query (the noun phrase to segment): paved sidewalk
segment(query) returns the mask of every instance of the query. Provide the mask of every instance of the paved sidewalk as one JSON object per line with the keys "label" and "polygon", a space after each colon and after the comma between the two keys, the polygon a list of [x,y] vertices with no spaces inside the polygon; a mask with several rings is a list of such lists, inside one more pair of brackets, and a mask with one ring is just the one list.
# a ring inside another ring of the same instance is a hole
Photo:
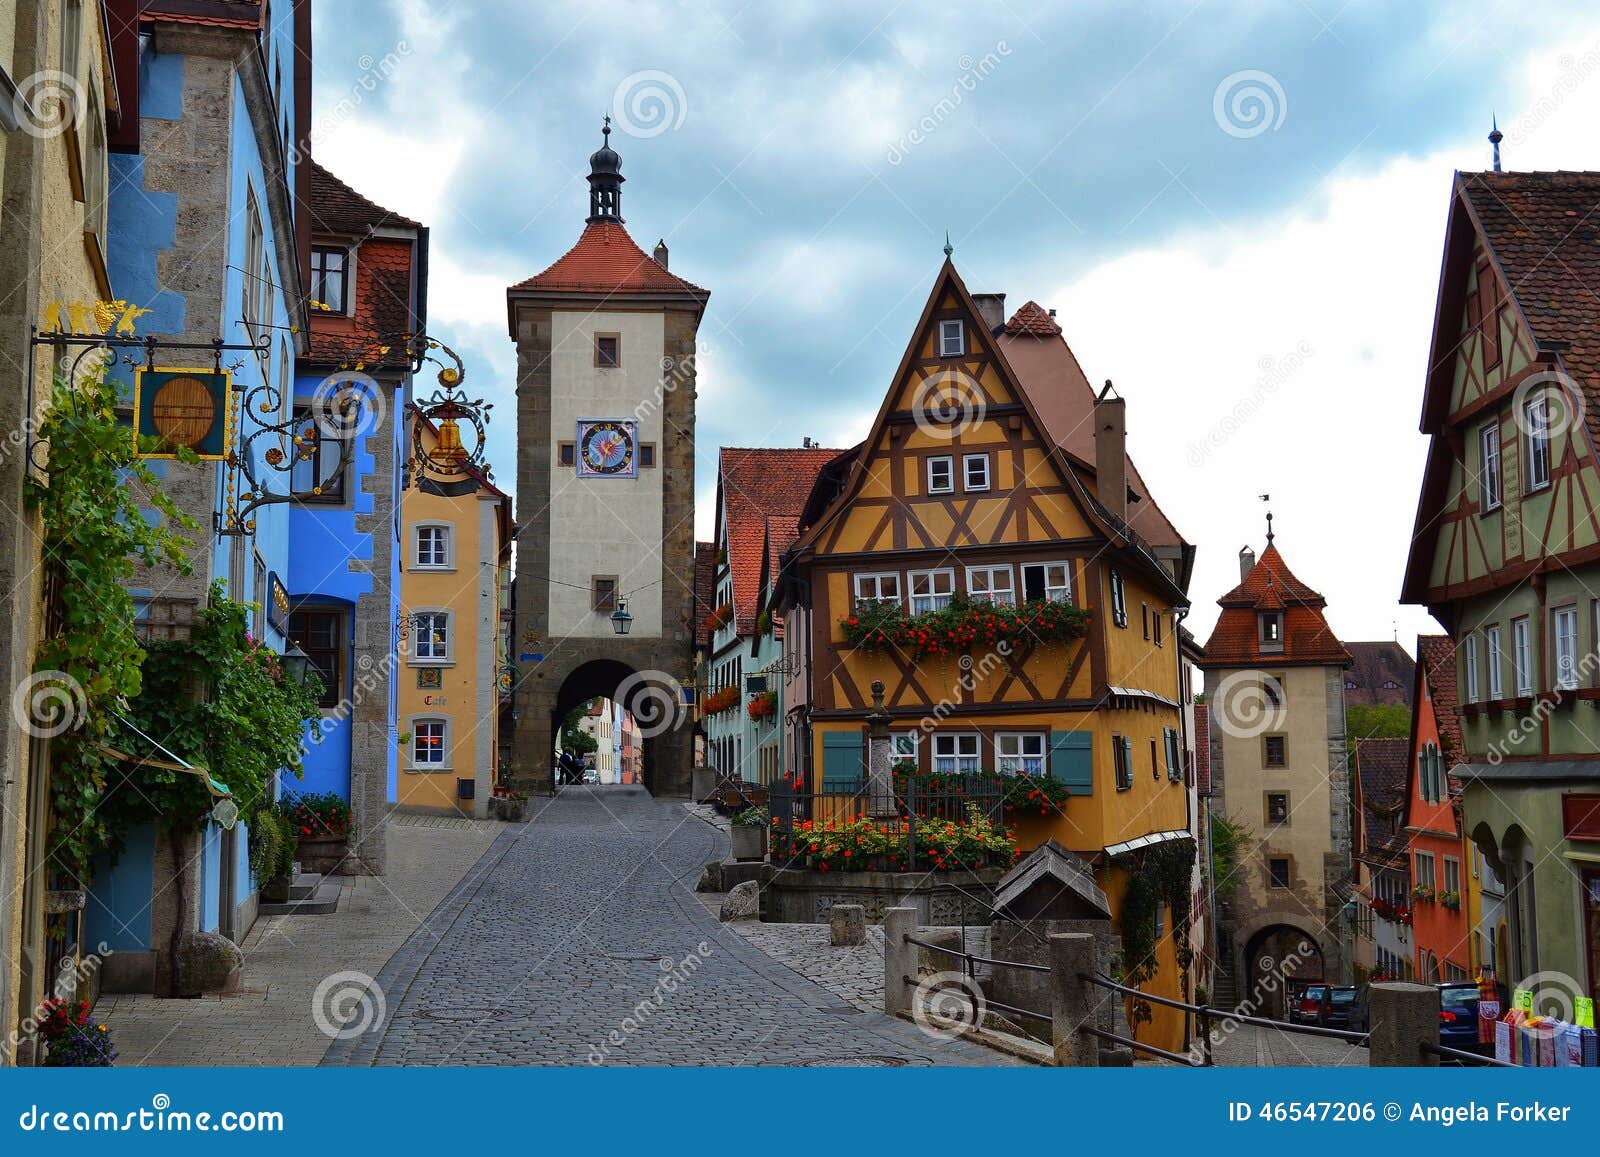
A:
{"label": "paved sidewalk", "polygon": [[242,946],[245,962],[242,990],[237,995],[186,1000],[157,999],[147,995],[105,995],[96,1007],[96,1015],[108,1024],[120,1054],[118,1065],[205,1065],[302,1066],[319,1064],[331,1041],[313,1018],[313,995],[326,977],[349,970],[375,977],[396,948],[404,943],[509,825],[452,818],[394,816],[388,832],[389,875],[345,878],[338,912],[322,916],[277,916],[260,918]]}

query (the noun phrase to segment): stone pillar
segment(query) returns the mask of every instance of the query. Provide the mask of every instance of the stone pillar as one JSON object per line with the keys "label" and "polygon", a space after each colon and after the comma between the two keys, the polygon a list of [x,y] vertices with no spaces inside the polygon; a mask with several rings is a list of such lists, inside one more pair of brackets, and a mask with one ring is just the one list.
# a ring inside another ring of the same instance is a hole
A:
{"label": "stone pillar", "polygon": [[858,904],[834,904],[830,909],[830,941],[833,946],[856,946],[864,944],[866,940],[866,929],[865,912],[863,906]]}
{"label": "stone pillar", "polygon": [[884,1012],[891,1016],[910,1013],[913,1005],[913,993],[917,975],[917,947],[906,940],[916,932],[918,911],[915,907],[896,907],[885,911],[883,921],[884,943]]}
{"label": "stone pillar", "polygon": [[1421,1048],[1425,1044],[1438,1044],[1440,1000],[1438,989],[1432,986],[1407,982],[1387,982],[1371,985],[1370,992],[1369,1064],[1373,1067],[1438,1066],[1438,1056]]}
{"label": "stone pillar", "polygon": [[1052,1039],[1056,1065],[1066,1067],[1098,1067],[1101,1044],[1098,1038],[1080,1030],[1097,1022],[1096,1011],[1102,995],[1101,990],[1079,977],[1092,974],[1095,969],[1094,936],[1083,933],[1057,933],[1050,936],[1052,1005]]}
{"label": "stone pillar", "polygon": [[885,685],[881,680],[874,680],[871,685],[874,707],[867,717],[868,729],[865,772],[870,815],[877,817],[898,817],[898,808],[894,799],[889,730],[892,717],[884,707]]}

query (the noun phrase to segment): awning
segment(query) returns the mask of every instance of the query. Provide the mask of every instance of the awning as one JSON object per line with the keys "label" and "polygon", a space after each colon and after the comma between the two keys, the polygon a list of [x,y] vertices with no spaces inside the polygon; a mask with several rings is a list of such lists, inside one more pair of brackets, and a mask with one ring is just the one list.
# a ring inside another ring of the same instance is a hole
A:
{"label": "awning", "polygon": [[1155,845],[1178,840],[1193,839],[1193,834],[1186,830],[1174,830],[1164,832],[1147,834],[1130,841],[1107,846],[1103,849],[1103,853],[1109,858]]}
{"label": "awning", "polygon": [[1152,691],[1136,688],[1126,688],[1108,684],[1108,692],[1111,696],[1149,700],[1173,708],[1180,707],[1176,701]]}
{"label": "awning", "polygon": [[212,778],[207,770],[189,763],[166,748],[122,716],[112,713],[118,722],[167,757],[163,759],[147,756],[137,756],[105,744],[99,745],[101,751],[113,759],[135,766],[147,766],[194,775],[205,782],[208,792],[214,798],[231,798],[231,792],[228,786]]}

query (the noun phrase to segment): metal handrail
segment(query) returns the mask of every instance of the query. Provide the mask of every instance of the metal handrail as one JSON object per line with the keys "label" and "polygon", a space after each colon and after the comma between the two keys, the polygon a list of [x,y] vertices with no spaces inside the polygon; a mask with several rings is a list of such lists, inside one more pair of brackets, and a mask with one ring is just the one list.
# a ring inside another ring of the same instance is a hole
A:
{"label": "metal handrail", "polygon": [[1095,1027],[1086,1025],[1080,1027],[1079,1031],[1092,1035],[1101,1040],[1126,1046],[1189,1067],[1205,1067],[1191,1057],[1176,1053]]}
{"label": "metal handrail", "polygon": [[1510,1062],[1447,1046],[1424,1042],[1421,1047],[1423,1051],[1445,1059],[1451,1059],[1466,1064],[1487,1067],[1521,1067]]}
{"label": "metal handrail", "polygon": [[1025,971],[1040,973],[1050,973],[1050,966],[1016,961],[994,959],[933,943],[914,936],[906,936],[907,942],[960,959],[973,964],[982,964],[994,967],[1005,967]]}
{"label": "metal handrail", "polygon": [[1080,980],[1155,1004],[1197,1014],[1288,1032],[1345,1040],[1367,1046],[1370,1034],[1325,1027],[1293,1024],[1231,1011],[1187,1003],[1149,993],[1118,983],[1098,974],[1079,973]]}

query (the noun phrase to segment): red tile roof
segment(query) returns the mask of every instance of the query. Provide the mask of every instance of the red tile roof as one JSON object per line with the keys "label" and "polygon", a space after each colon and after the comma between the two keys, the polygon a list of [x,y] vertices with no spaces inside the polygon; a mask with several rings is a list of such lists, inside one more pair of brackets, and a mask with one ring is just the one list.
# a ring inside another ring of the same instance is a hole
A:
{"label": "red tile roof", "polygon": [[707,618],[715,608],[715,582],[717,549],[715,544],[710,542],[696,542],[694,556],[694,585],[693,589],[695,644],[700,647],[709,646],[712,637],[706,626]]}
{"label": "red tile roof", "polygon": [[1346,687],[1346,704],[1410,706],[1415,662],[1397,641],[1351,641],[1344,644],[1355,662],[1346,675],[1346,683],[1355,682],[1356,688]]}
{"label": "red tile roof", "polygon": [[1355,745],[1359,812],[1357,816],[1361,837],[1356,853],[1366,859],[1387,863],[1404,854],[1407,838],[1402,826],[1411,760],[1411,747],[1408,739],[1398,738],[1359,739]]}
{"label": "red tile roof", "polygon": [[[1224,610],[1204,648],[1203,667],[1252,666],[1277,666],[1325,663],[1349,664],[1353,660],[1324,618],[1325,600],[1291,573],[1275,545],[1270,545],[1240,583],[1217,601]],[[1259,644],[1258,610],[1282,610],[1284,643],[1282,651],[1263,652]]]}
{"label": "red tile roof", "polygon": [[544,271],[511,287],[512,292],[533,290],[611,294],[666,294],[708,297],[707,291],[671,273],[638,246],[620,223],[613,221],[600,221],[588,224],[578,241],[570,250]]}
{"label": "red tile roof", "polygon": [[1464,751],[1459,704],[1454,643],[1447,635],[1418,636],[1417,645],[1419,673],[1426,679],[1440,739],[1448,787],[1459,835],[1462,823],[1462,782],[1448,770],[1464,758]]}
{"label": "red tile roof", "polygon": [[772,557],[768,568],[775,573],[776,562],[796,537],[799,516],[822,468],[842,452],[835,448],[722,448],[719,467],[718,512],[733,582],[733,597],[738,635],[748,635],[754,630],[761,587],[772,574],[762,575],[763,549],[771,535]]}
{"label": "red tile roof", "polygon": [[364,235],[368,230],[382,227],[403,228],[421,228],[420,223],[382,206],[359,193],[312,158],[308,163],[310,175],[310,200],[304,207],[311,220],[313,231],[342,235]]}
{"label": "red tile roof", "polygon": [[1060,336],[1063,332],[1061,327],[1047,311],[1031,300],[1017,310],[1004,327],[1006,333],[1016,335],[1026,335],[1038,337]]}

